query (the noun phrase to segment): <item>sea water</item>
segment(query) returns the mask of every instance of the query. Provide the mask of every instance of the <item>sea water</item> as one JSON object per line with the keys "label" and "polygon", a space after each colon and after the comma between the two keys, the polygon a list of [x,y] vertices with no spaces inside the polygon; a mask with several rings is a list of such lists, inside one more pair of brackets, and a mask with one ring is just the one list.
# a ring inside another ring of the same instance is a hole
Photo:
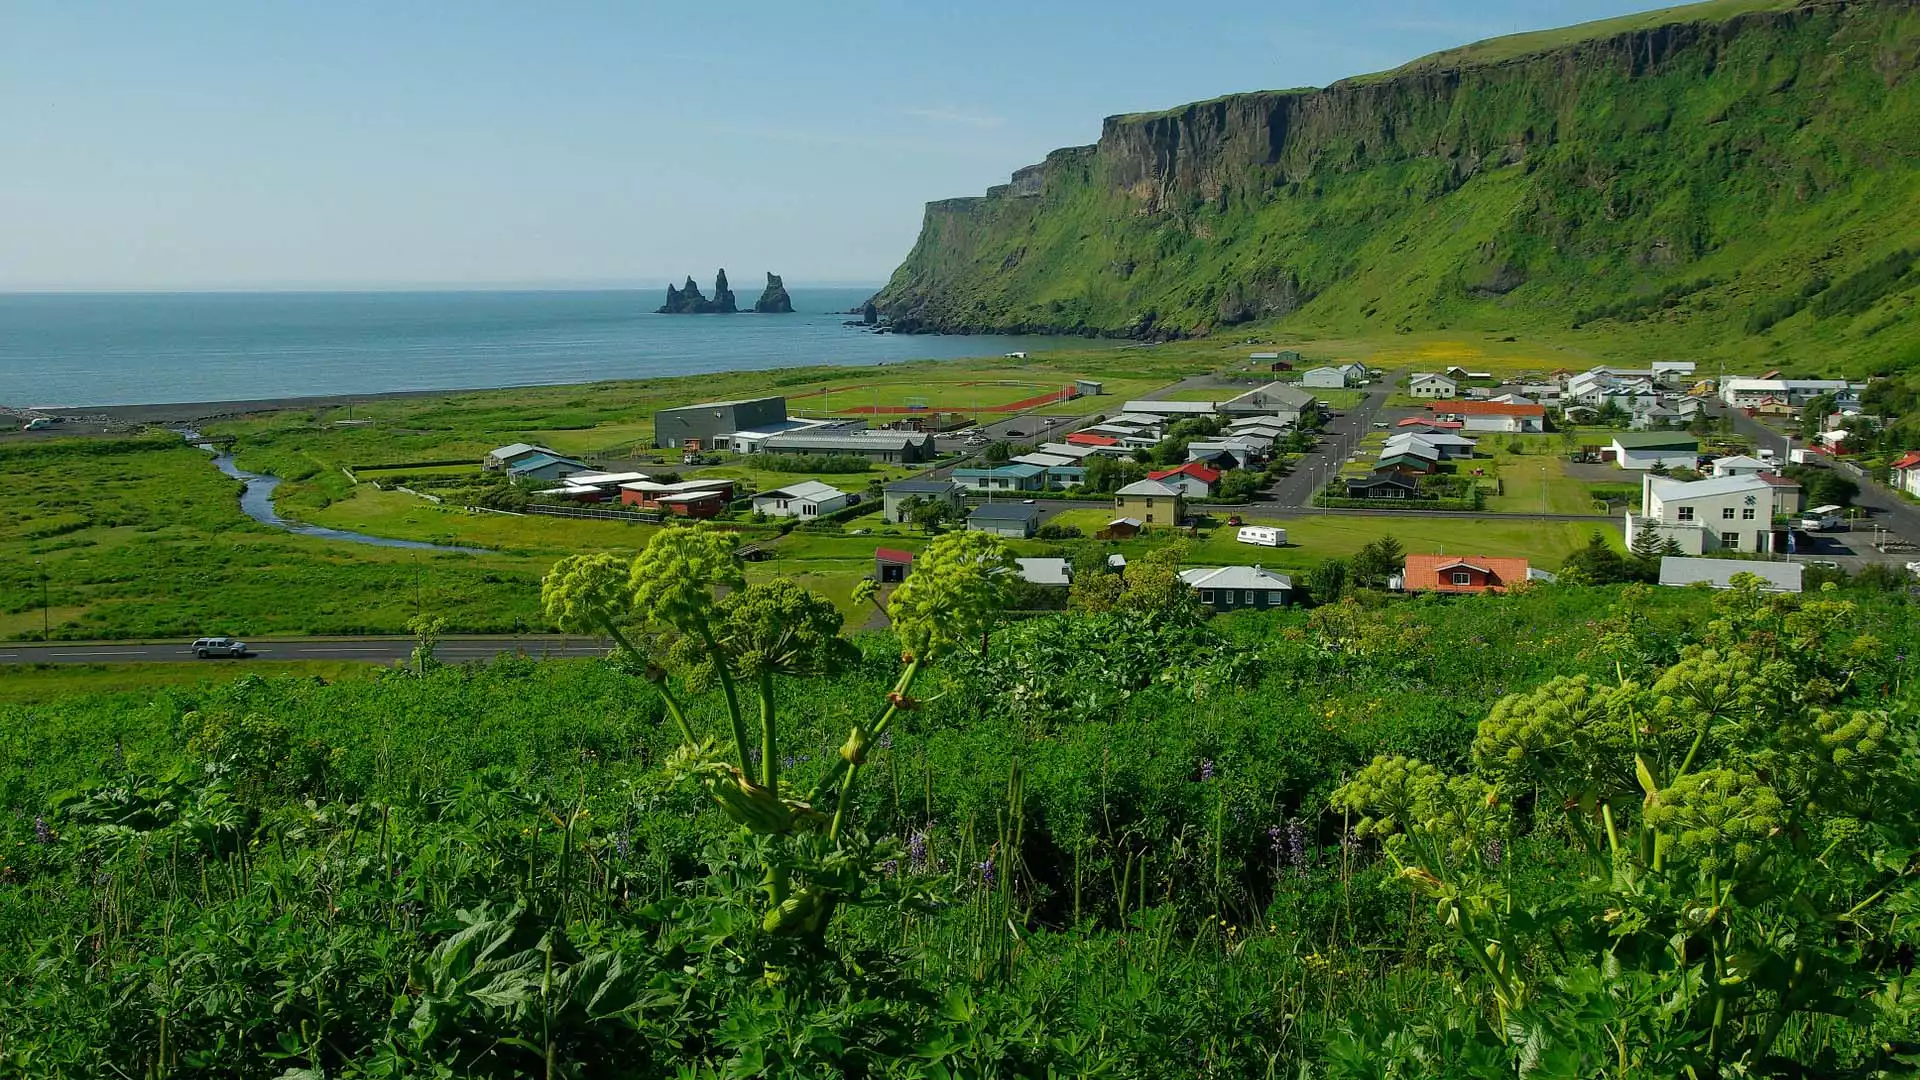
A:
{"label": "sea water", "polygon": [[[873,288],[790,288],[794,315],[655,315],[665,291],[611,291],[87,294],[0,294],[0,404],[22,407],[170,403],[558,384],[823,364],[871,365],[915,359],[990,356],[1084,342],[1074,339],[874,334],[843,325]],[[735,290],[749,307],[758,292]]]}

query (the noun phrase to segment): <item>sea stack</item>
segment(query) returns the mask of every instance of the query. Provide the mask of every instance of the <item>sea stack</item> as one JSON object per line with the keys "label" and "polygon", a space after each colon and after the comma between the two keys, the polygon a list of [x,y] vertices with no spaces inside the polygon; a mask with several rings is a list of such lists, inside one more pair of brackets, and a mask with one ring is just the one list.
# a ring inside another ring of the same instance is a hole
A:
{"label": "sea stack", "polygon": [[659,314],[730,314],[738,312],[736,294],[730,289],[725,270],[721,269],[716,273],[714,298],[710,300],[703,295],[692,277],[688,277],[680,288],[668,285],[666,304],[655,310]]}
{"label": "sea stack", "polygon": [[758,313],[792,313],[793,309],[790,297],[779,275],[768,271],[766,286],[760,298],[755,302],[753,310]]}

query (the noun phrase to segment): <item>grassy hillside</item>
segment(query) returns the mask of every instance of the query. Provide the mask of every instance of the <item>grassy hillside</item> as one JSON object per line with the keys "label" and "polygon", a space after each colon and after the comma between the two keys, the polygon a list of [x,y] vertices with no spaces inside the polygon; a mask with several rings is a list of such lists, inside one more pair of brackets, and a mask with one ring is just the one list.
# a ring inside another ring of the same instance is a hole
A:
{"label": "grassy hillside", "polygon": [[1920,9],[1909,0],[1790,4],[1772,0],[1722,1],[1481,43],[1323,89],[1235,95],[1160,113],[1108,118],[1097,146],[1063,150],[984,197],[930,203],[918,244],[877,299],[900,329],[1040,329],[1144,337],[1198,335],[1253,322],[1313,335],[1452,329],[1529,332],[1616,355],[1687,355],[1737,364],[1872,371],[1920,363],[1920,122]]}

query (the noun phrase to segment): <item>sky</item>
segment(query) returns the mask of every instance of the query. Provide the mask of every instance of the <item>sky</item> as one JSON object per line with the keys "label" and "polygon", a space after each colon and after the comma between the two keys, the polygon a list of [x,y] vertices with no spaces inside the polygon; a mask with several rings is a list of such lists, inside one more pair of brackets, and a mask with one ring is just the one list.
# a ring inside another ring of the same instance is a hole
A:
{"label": "sky", "polygon": [[1469,41],[1649,9],[1647,0],[1215,0],[1195,5],[1152,0],[972,0],[968,3],[655,3],[644,0],[421,3],[271,0],[0,0],[0,291],[461,287],[657,287],[725,265],[738,289],[775,270],[791,284],[881,283],[912,246],[926,200],[978,193],[1057,147],[1095,142],[1105,115],[1159,109],[1235,91],[1322,85]]}

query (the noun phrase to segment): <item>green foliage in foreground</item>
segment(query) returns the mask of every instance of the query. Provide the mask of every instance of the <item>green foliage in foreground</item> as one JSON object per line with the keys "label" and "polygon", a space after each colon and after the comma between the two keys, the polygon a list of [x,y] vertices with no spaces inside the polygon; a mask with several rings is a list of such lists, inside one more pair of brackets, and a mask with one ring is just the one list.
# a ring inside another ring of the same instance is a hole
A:
{"label": "green foliage in foreground", "polygon": [[[897,852],[862,870],[873,889],[813,938],[763,928],[769,836],[733,824],[698,779],[661,768],[683,739],[659,690],[626,663],[501,661],[349,683],[274,678],[0,709],[0,1074],[57,1077],[985,1076],[1606,1076],[1709,1075],[1899,1075],[1914,1052],[1915,1000],[1900,980],[1915,946],[1912,805],[1893,802],[1914,773],[1915,663],[1889,643],[1920,639],[1912,607],[1897,595],[1846,592],[1800,600],[1577,587],[1377,606],[1367,596],[1312,611],[1202,622],[1181,611],[1052,616],[999,626],[929,669],[896,726],[872,743],[847,819]],[[898,682],[901,646],[891,635],[864,635],[834,674],[776,680],[781,783],[808,790],[830,775],[850,729]],[[698,733],[729,729],[724,691],[682,668],[666,680]],[[658,589],[638,611],[692,612],[700,600]],[[1376,759],[1416,761],[1396,799]],[[593,585],[572,594],[583,613],[613,592]]]}

